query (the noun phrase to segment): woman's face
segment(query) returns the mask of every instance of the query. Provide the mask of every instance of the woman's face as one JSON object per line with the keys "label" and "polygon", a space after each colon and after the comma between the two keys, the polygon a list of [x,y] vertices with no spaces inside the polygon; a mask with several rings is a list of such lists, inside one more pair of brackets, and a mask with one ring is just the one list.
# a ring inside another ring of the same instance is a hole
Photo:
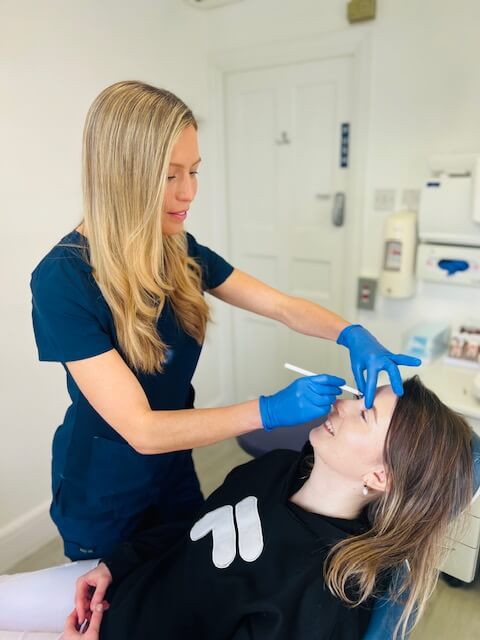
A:
{"label": "woman's face", "polygon": [[162,214],[162,232],[167,235],[177,234],[183,231],[183,226],[187,216],[190,205],[194,199],[197,191],[197,172],[200,161],[197,132],[191,124],[183,130],[174,146],[170,160],[164,206]]}
{"label": "woman's face", "polygon": [[340,475],[351,480],[362,481],[365,476],[375,470],[383,467],[383,454],[385,439],[397,399],[390,386],[384,386],[377,389],[373,408],[366,411],[363,399],[339,400],[335,403],[331,412],[326,422],[311,431],[310,438],[315,454],[315,459],[319,458],[325,464]]}

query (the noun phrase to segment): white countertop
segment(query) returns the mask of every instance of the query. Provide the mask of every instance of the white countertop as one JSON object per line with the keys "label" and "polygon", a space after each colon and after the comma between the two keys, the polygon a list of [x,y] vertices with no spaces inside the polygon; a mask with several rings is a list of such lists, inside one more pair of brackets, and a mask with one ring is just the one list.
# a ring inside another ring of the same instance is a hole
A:
{"label": "white countertop", "polygon": [[[400,367],[402,378],[407,378],[418,374],[426,386],[433,390],[444,403],[454,410],[468,418],[479,421],[471,425],[480,433],[480,402],[473,395],[472,390],[474,377],[480,370],[461,366],[457,366],[444,363],[442,357],[429,364],[425,364],[417,368],[407,367]],[[379,377],[379,384],[389,384],[388,378],[383,371]]]}
{"label": "white countertop", "polygon": [[472,393],[473,379],[480,370],[465,367],[447,364],[443,362],[442,357],[428,365],[422,365],[419,369],[419,375],[424,383],[436,393],[442,401],[456,411],[468,417],[480,420],[480,401],[475,398]]}

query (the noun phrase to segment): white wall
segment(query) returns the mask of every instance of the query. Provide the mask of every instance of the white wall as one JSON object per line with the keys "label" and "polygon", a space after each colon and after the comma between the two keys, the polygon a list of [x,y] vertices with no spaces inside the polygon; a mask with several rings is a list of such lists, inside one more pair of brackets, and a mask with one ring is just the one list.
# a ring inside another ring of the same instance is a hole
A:
{"label": "white wall", "polygon": [[[57,0],[0,0],[1,171],[2,197],[2,312],[2,367],[0,375],[2,445],[0,449],[0,569],[24,520],[42,511],[49,497],[50,440],[67,404],[62,371],[58,365],[37,363],[30,321],[29,274],[38,260],[60,236],[72,228],[80,218],[80,141],[84,116],[91,101],[104,86],[121,79],[141,79],[172,89],[192,105],[201,118],[201,137],[210,160],[202,170],[202,190],[188,226],[202,241],[218,243],[222,212],[212,205],[216,188],[211,95],[208,82],[208,55],[213,52],[306,37],[348,29],[370,32],[373,44],[372,77],[363,79],[372,86],[367,175],[363,199],[350,204],[350,212],[364,215],[362,246],[362,272],[377,274],[380,264],[382,215],[372,210],[374,188],[419,188],[427,170],[426,160],[432,152],[480,151],[480,76],[476,71],[480,6],[477,0],[379,0],[377,21],[349,27],[345,18],[345,0],[252,0],[204,13],[190,8],[180,0],[85,0],[79,4]],[[395,347],[399,346],[401,332],[419,317],[449,317],[452,307],[459,313],[479,308],[480,290],[423,285],[421,297],[406,302],[380,301],[375,314],[363,312],[359,318]],[[215,403],[225,390],[220,372],[228,369],[228,349],[215,348],[211,337],[196,380],[201,403]],[[41,539],[39,527],[31,533],[31,544]]]}

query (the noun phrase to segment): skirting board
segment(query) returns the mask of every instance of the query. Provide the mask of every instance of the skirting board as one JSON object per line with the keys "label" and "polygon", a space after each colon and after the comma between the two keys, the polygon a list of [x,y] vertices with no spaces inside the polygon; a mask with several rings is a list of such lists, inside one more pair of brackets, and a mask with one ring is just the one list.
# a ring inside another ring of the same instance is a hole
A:
{"label": "skirting board", "polygon": [[0,574],[5,572],[15,564],[33,553],[56,537],[58,533],[50,518],[49,511],[50,502],[46,501],[4,526],[0,528]]}

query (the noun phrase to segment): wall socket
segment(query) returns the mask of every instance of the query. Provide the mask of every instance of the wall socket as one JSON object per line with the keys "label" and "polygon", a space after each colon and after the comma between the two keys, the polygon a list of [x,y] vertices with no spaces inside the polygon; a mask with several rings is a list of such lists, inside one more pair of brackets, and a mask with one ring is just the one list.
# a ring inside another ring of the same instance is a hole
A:
{"label": "wall socket", "polygon": [[402,189],[401,201],[402,207],[410,211],[418,212],[420,203],[420,198],[421,192],[417,189]]}
{"label": "wall socket", "polygon": [[395,189],[382,188],[378,188],[374,190],[374,211],[385,211],[392,212],[395,208],[396,193]]}
{"label": "wall socket", "polygon": [[377,279],[364,277],[359,277],[358,281],[357,298],[357,309],[374,310],[377,285]]}
{"label": "wall socket", "polygon": [[347,16],[350,23],[373,19],[376,17],[376,0],[352,0],[348,3],[347,10]]}

